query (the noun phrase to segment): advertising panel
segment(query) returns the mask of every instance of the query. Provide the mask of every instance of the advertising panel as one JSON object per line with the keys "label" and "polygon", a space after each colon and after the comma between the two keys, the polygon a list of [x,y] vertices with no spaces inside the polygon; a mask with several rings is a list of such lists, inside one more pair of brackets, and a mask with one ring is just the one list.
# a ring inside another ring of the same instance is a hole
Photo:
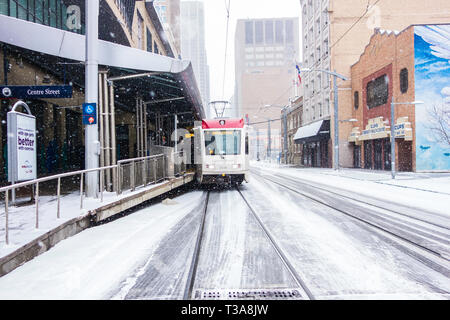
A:
{"label": "advertising panel", "polygon": [[12,111],[7,114],[8,122],[8,181],[12,182],[16,182],[37,179],[36,149],[36,145],[37,141],[36,136],[36,121],[34,116],[27,114]]}
{"label": "advertising panel", "polygon": [[415,37],[414,41],[415,47],[415,99],[426,103],[415,107],[416,131],[416,171],[450,171],[450,44],[450,25],[425,25],[414,27]]}

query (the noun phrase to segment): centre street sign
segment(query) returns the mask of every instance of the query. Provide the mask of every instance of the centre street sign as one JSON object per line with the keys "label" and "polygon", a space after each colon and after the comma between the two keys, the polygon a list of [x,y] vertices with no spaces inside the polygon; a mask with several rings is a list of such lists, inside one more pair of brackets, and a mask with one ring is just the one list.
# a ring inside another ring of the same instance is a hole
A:
{"label": "centre street sign", "polygon": [[50,98],[72,98],[73,90],[73,86],[62,86],[0,86],[0,99],[10,98],[25,99]]}

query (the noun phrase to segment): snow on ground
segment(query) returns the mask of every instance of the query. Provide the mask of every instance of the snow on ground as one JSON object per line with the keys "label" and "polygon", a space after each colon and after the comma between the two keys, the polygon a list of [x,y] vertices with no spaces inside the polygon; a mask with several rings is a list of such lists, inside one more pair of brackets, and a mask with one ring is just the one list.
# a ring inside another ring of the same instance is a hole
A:
{"label": "snow on ground", "polygon": [[270,163],[252,161],[251,166],[259,169],[270,174],[277,173],[288,175],[297,178],[330,186],[368,196],[431,212],[442,214],[450,216],[450,174],[446,173],[399,173],[394,181],[391,179],[390,172],[352,169],[341,169],[338,171],[332,169],[316,168],[297,168]]}
{"label": "snow on ground", "polygon": [[192,192],[176,198],[177,204],[166,205],[161,203],[141,210],[118,220],[103,225],[88,229],[59,243],[49,251],[37,257],[6,275],[0,278],[0,300],[5,299],[104,299],[110,291],[115,289],[141,266],[157,247],[159,243],[181,219],[194,210],[201,200],[203,192]]}
{"label": "snow on ground", "polygon": [[81,202],[79,192],[72,193],[61,197],[60,204],[61,212],[60,214],[61,218],[57,220],[57,196],[43,196],[39,197],[39,228],[35,229],[36,223],[35,203],[25,206],[15,207],[11,206],[9,209],[9,245],[6,245],[5,234],[5,217],[4,202],[1,207],[0,218],[0,258],[3,257],[42,235],[51,230],[74,218],[86,215],[89,211],[119,200],[147,189],[155,188],[163,183],[159,183],[143,188],[138,188],[133,192],[127,191],[118,196],[113,192],[103,192],[103,202],[99,199],[83,198],[83,209],[80,209]]}
{"label": "snow on ground", "polygon": [[245,185],[244,193],[276,240],[287,254],[289,259],[317,299],[437,299],[446,297],[450,291],[450,284],[447,277],[433,270],[400,250],[375,232],[371,232],[364,226],[348,217],[338,214],[332,209],[317,204],[303,197],[291,194],[280,187],[266,182],[255,176],[249,185]]}

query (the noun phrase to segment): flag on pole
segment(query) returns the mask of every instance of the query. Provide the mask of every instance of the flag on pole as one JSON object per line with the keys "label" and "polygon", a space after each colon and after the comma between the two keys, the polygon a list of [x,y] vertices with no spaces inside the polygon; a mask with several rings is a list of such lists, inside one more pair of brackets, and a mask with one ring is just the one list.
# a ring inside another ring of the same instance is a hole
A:
{"label": "flag on pole", "polygon": [[299,68],[298,64],[296,64],[296,70],[297,68],[299,83],[301,84],[302,82],[301,75],[300,66]]}

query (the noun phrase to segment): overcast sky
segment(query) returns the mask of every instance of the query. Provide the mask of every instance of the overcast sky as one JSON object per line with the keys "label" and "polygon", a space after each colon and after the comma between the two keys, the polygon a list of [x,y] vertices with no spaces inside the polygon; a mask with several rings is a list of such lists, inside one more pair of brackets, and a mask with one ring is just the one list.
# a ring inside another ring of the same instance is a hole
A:
{"label": "overcast sky", "polygon": [[237,19],[258,18],[300,17],[300,0],[231,0],[230,11],[229,33],[227,55],[227,62],[225,88],[225,93],[222,97],[223,77],[225,54],[226,26],[226,5],[229,0],[203,0],[205,7],[205,18],[206,40],[207,57],[210,70],[210,86],[211,100],[226,100],[230,99],[234,91],[234,40],[236,23]]}

